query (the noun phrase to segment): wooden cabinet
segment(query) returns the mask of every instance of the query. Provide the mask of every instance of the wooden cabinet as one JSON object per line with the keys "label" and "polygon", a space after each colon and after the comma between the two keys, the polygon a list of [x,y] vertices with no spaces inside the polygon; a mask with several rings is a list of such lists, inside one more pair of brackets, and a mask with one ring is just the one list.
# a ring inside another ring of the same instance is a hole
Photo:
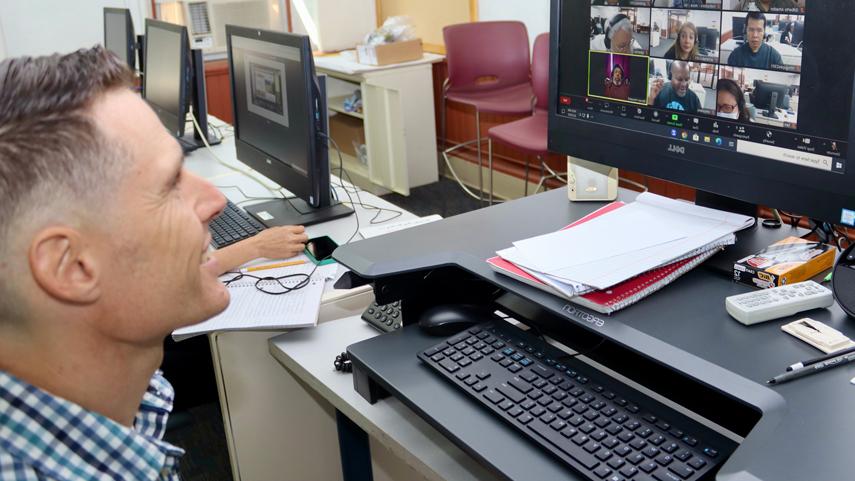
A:
{"label": "wooden cabinet", "polygon": [[227,60],[217,60],[205,62],[205,75],[208,113],[230,124],[234,121],[230,84],[230,80]]}

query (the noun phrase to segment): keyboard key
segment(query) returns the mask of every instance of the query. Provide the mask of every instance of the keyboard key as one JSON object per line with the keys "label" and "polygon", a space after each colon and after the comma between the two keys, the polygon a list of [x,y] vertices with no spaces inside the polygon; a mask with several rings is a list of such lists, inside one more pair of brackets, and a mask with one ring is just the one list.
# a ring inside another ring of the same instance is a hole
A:
{"label": "keyboard key", "polygon": [[600,430],[596,430],[590,434],[591,438],[597,441],[601,441],[604,439],[608,436],[606,432]]}
{"label": "keyboard key", "polygon": [[653,481],[683,481],[680,477],[674,473],[669,471],[664,470],[654,473]]}
{"label": "keyboard key", "polygon": [[690,446],[694,447],[698,444],[698,440],[693,437],[689,436],[683,436],[682,441]]}
{"label": "keyboard key", "polygon": [[612,449],[618,455],[622,457],[626,457],[628,455],[632,452],[631,448],[625,445],[622,445]]}
{"label": "keyboard key", "polygon": [[679,447],[678,443],[672,442],[668,442],[659,448],[663,451],[670,454],[675,452]]}
{"label": "keyboard key", "polygon": [[445,358],[445,355],[442,353],[438,353],[432,356],[431,355],[431,360],[435,362],[439,362]]}
{"label": "keyboard key", "polygon": [[532,383],[533,386],[539,389],[544,387],[544,386],[548,385],[548,382],[542,379],[538,379],[533,382]]}
{"label": "keyboard key", "polygon": [[573,459],[586,469],[590,470],[597,466],[600,462],[593,456],[577,448],[571,444],[561,435],[539,421],[535,420],[526,426],[533,432],[562,452]]}
{"label": "keyboard key", "polygon": [[601,478],[605,478],[606,477],[612,473],[611,469],[605,466],[602,466],[594,470],[594,474],[599,477]]}
{"label": "keyboard key", "polygon": [[555,413],[556,413],[560,411],[564,408],[562,404],[557,402],[552,402],[547,408],[550,412]]}
{"label": "keyboard key", "polygon": [[529,391],[528,396],[532,399],[537,400],[543,396],[542,392],[538,390],[534,390],[530,392]]}
{"label": "keyboard key", "polygon": [[619,473],[627,478],[631,478],[635,476],[638,472],[637,468],[628,465],[620,470]]}
{"label": "keyboard key", "polygon": [[553,370],[541,365],[536,365],[531,368],[534,373],[545,379],[548,379],[554,375],[554,371]]}
{"label": "keyboard key", "polygon": [[568,425],[563,421],[559,419],[550,423],[550,427],[556,431],[560,431],[564,429]]}
{"label": "keyboard key", "polygon": [[634,449],[640,451],[646,447],[647,445],[646,441],[642,439],[636,439],[629,443],[629,445]]}
{"label": "keyboard key", "polygon": [[529,411],[532,416],[538,417],[545,413],[546,411],[543,407],[539,406],[535,407]]}
{"label": "keyboard key", "polygon": [[525,413],[517,417],[517,421],[518,421],[523,424],[527,424],[535,419],[530,415]]}
{"label": "keyboard key", "polygon": [[645,461],[646,458],[640,453],[636,453],[626,457],[627,461],[633,464],[637,465]]}
{"label": "keyboard key", "polygon": [[703,449],[704,454],[712,458],[714,458],[718,456],[718,451],[712,448],[707,447]]}
{"label": "keyboard key", "polygon": [[465,367],[471,364],[472,362],[472,361],[466,358],[462,359],[457,363],[461,366],[464,367]]}
{"label": "keyboard key", "polygon": [[468,378],[463,382],[468,386],[472,386],[478,382],[477,378],[473,377]]}
{"label": "keyboard key", "polygon": [[[558,391],[553,393],[552,396],[555,400],[561,401],[568,397],[567,393],[563,391],[559,390]],[[575,400],[572,401],[575,402]]]}
{"label": "keyboard key", "polygon": [[602,444],[606,447],[610,449],[613,449],[621,443],[615,438],[613,437],[609,437],[606,439],[601,441]]}
{"label": "keyboard key", "polygon": [[663,435],[656,434],[656,435],[648,439],[649,442],[654,445],[658,446],[662,444],[666,441],[666,439]]}
{"label": "keyboard key", "polygon": [[508,415],[515,418],[524,412],[523,409],[518,406],[515,406],[507,411]]}
{"label": "keyboard key", "polygon": [[657,422],[658,418],[655,416],[651,414],[644,414],[641,418],[649,423],[654,424]]}
{"label": "keyboard key", "polygon": [[512,365],[513,363],[514,362],[509,359],[506,358],[501,361],[499,361],[499,363],[501,366],[506,368]]}
{"label": "keyboard key", "polygon": [[460,366],[456,363],[448,359],[443,360],[438,363],[441,367],[450,373],[453,373],[460,369]]}
{"label": "keyboard key", "polygon": [[643,427],[645,428],[639,429],[636,433],[637,435],[643,438],[647,438],[653,434],[653,431],[649,428]]}
{"label": "keyboard key", "polygon": [[558,390],[556,387],[552,385],[546,385],[541,389],[545,394],[550,395]]}
{"label": "keyboard key", "polygon": [[574,412],[572,410],[568,409],[564,409],[557,413],[557,414],[559,418],[566,420],[574,416]]}
{"label": "keyboard key", "polygon": [[564,430],[560,431],[562,435],[567,438],[570,438],[577,435],[578,434],[578,430],[572,427],[567,426]]}
{"label": "keyboard key", "polygon": [[612,468],[616,470],[619,469],[627,463],[622,459],[618,457],[614,457],[610,460],[609,460],[607,464]]}
{"label": "keyboard key", "polygon": [[498,404],[505,399],[501,394],[494,390],[490,389],[483,394],[485,398],[494,404]]}
{"label": "keyboard key", "polygon": [[682,461],[686,461],[692,457],[692,453],[688,450],[685,450],[685,449],[678,452],[674,455],[674,457]]}
{"label": "keyboard key", "polygon": [[551,413],[547,412],[540,416],[540,420],[545,423],[548,424],[556,420],[556,417]]}
{"label": "keyboard key", "polygon": [[596,428],[593,424],[589,423],[586,423],[579,427],[580,431],[586,434],[590,434],[592,432],[596,430]]}
{"label": "keyboard key", "polygon": [[510,371],[514,373],[516,373],[522,370],[523,369],[520,365],[516,364],[514,364],[506,368]]}
{"label": "keyboard key", "polygon": [[699,470],[703,468],[707,463],[706,461],[699,457],[697,457],[688,462],[689,465],[694,468]]}
{"label": "keyboard key", "polygon": [[504,411],[506,411],[515,406],[515,404],[508,400],[506,400],[498,404],[498,407]]}
{"label": "keyboard key", "polygon": [[527,367],[534,363],[533,362],[533,361],[527,358],[524,358],[519,361],[519,362],[521,366]]}
{"label": "keyboard key", "polygon": [[577,427],[585,423],[585,421],[583,417],[577,415],[569,419],[568,422],[570,424]]}
{"label": "keyboard key", "polygon": [[533,400],[524,400],[520,405],[523,409],[528,410],[537,405],[536,404]]}
{"label": "keyboard key", "polygon": [[676,464],[669,467],[668,470],[678,475],[681,479],[686,479],[692,476],[695,471],[687,466],[680,464]]}
{"label": "keyboard key", "polygon": [[470,359],[474,361],[477,361],[483,358],[484,357],[481,353],[477,352],[474,353],[470,355]]}
{"label": "keyboard key", "polygon": [[630,442],[635,436],[634,435],[634,434],[628,431],[624,431],[618,434],[618,439],[626,443]]}
{"label": "keyboard key", "polygon": [[472,386],[472,389],[478,392],[484,391],[487,387],[485,384],[479,382]]}
{"label": "keyboard key", "polygon": [[580,446],[584,445],[590,441],[590,438],[586,435],[584,433],[580,433],[575,436],[571,439],[574,443]]}
{"label": "keyboard key", "polygon": [[599,416],[593,423],[599,427],[604,428],[610,424],[611,422],[609,419],[603,416]]}
{"label": "keyboard key", "polygon": [[527,372],[520,373],[518,377],[519,377],[524,380],[531,383],[538,379],[531,371],[525,371]]}
{"label": "keyboard key", "polygon": [[457,362],[464,358],[464,356],[463,355],[459,353],[454,353],[450,358],[452,361]]}
{"label": "keyboard key", "polygon": [[662,466],[667,466],[673,462],[674,461],[673,457],[667,454],[663,454],[655,458],[655,461]]}
{"label": "keyboard key", "polygon": [[647,473],[650,473],[658,468],[658,464],[653,461],[642,462],[638,467],[639,469]]}
{"label": "keyboard key", "polygon": [[613,457],[613,455],[611,451],[607,449],[601,449],[601,450],[594,454],[596,458],[602,461],[606,461],[611,458]]}
{"label": "keyboard key", "polygon": [[649,458],[653,458],[657,457],[660,453],[660,451],[657,447],[649,446],[647,447],[641,451],[643,454]]}
{"label": "keyboard key", "polygon": [[583,446],[583,449],[588,452],[593,454],[595,452],[601,449],[601,445],[599,443],[592,440]]}
{"label": "keyboard key", "polygon": [[495,390],[512,401],[518,404],[525,400],[525,396],[520,392],[503,383],[499,386]]}

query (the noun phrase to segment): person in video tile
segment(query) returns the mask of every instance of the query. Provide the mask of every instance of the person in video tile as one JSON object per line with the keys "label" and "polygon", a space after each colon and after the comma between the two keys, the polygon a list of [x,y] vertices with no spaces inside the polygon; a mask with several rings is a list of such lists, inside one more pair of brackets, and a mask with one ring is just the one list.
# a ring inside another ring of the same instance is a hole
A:
{"label": "person in video tile", "polygon": [[728,79],[719,79],[717,87],[717,106],[716,111],[718,117],[734,120],[738,120],[746,122],[750,121],[750,115],[745,102],[745,97],[743,91],[735,81]]}
{"label": "person in video tile", "polygon": [[727,60],[728,65],[743,67],[765,69],[770,69],[772,65],[782,65],[783,61],[779,52],[772,47],[765,43],[765,36],[766,18],[764,14],[759,12],[751,12],[747,15],[744,35],[747,41],[731,52]]}
{"label": "person in video tile", "polygon": [[619,64],[615,64],[610,75],[606,80],[605,91],[605,96],[611,98],[621,100],[628,100],[630,93],[630,86],[623,69]]}
{"label": "person in video tile", "polygon": [[699,97],[689,89],[690,79],[690,69],[688,63],[681,61],[675,61],[671,63],[670,72],[670,82],[666,83],[660,79],[655,80],[651,90],[652,104],[655,107],[687,112],[688,113],[696,113],[701,107],[701,103]]}
{"label": "person in video tile", "polygon": [[640,44],[634,38],[634,28],[631,20],[624,13],[618,13],[609,20],[603,34],[597,36],[592,40],[591,49],[601,51],[610,51],[616,53],[631,53],[642,48]]}
{"label": "person in video tile", "polygon": [[736,8],[736,9],[745,11],[746,10],[766,12],[786,10],[789,11],[798,8],[798,6],[794,0],[742,0]]}
{"label": "person in video tile", "polygon": [[669,50],[665,53],[664,58],[668,59],[685,60],[696,60],[699,53],[697,38],[698,38],[698,32],[696,26],[690,22],[686,22],[681,25],[678,32],[677,39]]}

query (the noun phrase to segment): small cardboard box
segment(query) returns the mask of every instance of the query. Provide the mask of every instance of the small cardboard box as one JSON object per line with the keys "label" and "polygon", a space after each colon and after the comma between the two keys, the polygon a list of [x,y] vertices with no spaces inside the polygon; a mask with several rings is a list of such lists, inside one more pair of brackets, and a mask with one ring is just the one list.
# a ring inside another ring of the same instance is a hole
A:
{"label": "small cardboard box", "polygon": [[[358,119],[342,114],[338,114],[329,117],[329,134],[336,142],[340,147],[343,153],[357,158],[357,154],[353,144],[361,145],[365,143],[365,134],[363,122]],[[337,160],[333,162],[332,152],[330,164],[337,164]]]}
{"label": "small cardboard box", "polygon": [[379,66],[422,59],[423,53],[422,39],[411,40],[373,46],[369,45],[358,45],[357,50],[358,62],[363,64]]}
{"label": "small cardboard box", "polygon": [[734,264],[734,280],[742,282],[756,287],[767,288],[795,283],[808,280],[833,266],[835,258],[835,249],[830,245],[795,237],[788,237],[771,245],[760,252],[741,259]]}

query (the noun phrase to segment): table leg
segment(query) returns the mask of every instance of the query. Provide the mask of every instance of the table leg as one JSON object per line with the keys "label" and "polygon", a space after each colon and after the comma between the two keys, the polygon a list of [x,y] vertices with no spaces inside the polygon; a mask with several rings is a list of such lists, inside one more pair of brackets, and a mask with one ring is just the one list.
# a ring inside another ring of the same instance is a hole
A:
{"label": "table leg", "polygon": [[341,463],[342,467],[343,481],[372,481],[373,479],[369,441],[367,433],[340,411],[336,409],[336,420],[338,433]]}

